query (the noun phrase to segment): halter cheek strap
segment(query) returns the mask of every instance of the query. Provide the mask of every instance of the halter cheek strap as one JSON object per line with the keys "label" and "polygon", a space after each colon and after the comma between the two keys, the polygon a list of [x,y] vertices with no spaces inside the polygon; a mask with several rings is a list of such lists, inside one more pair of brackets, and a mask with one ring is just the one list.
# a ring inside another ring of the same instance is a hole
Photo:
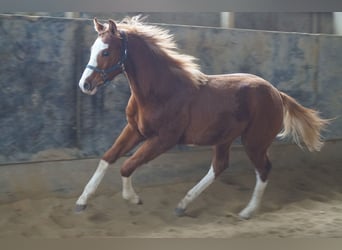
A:
{"label": "halter cheek strap", "polygon": [[103,84],[105,84],[109,82],[108,77],[107,79],[108,74],[112,72],[120,69],[120,73],[124,72],[125,70],[124,64],[127,57],[127,37],[125,32],[123,31],[119,31],[122,41],[122,43],[120,57],[119,61],[116,64],[109,68],[105,69],[100,69],[94,66],[88,64],[86,67],[87,68],[92,70],[96,72],[101,74],[103,80]]}

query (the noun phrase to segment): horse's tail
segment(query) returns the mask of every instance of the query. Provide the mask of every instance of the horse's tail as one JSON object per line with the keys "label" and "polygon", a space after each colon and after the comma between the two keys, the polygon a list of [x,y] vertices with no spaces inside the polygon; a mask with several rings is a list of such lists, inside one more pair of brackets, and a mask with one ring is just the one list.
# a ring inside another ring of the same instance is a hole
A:
{"label": "horse's tail", "polygon": [[329,120],[320,118],[317,111],[312,109],[306,108],[301,105],[293,98],[289,96],[284,93],[280,92],[284,107],[283,130],[277,137],[283,138],[289,135],[291,135],[294,141],[297,145],[301,147],[301,141],[303,141],[309,151],[320,151],[320,150],[324,143],[321,137],[321,131],[329,122]]}

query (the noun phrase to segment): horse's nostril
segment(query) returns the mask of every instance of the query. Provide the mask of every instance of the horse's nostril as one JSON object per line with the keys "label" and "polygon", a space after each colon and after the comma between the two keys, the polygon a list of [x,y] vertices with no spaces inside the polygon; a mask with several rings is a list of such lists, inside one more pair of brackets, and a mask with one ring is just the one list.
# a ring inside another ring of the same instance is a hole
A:
{"label": "horse's nostril", "polygon": [[85,82],[83,86],[84,90],[85,90],[89,91],[91,88],[91,84],[86,82]]}

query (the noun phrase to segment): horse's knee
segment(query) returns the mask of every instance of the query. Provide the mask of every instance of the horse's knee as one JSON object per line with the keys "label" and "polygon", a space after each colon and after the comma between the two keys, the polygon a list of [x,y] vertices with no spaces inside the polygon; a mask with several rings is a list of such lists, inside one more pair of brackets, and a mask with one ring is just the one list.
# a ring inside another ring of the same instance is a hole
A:
{"label": "horse's knee", "polygon": [[130,177],[133,171],[133,170],[127,167],[121,167],[120,172],[121,176],[124,177]]}
{"label": "horse's knee", "polygon": [[139,166],[137,162],[131,157],[125,161],[120,169],[120,173],[122,177],[130,177],[136,168]]}

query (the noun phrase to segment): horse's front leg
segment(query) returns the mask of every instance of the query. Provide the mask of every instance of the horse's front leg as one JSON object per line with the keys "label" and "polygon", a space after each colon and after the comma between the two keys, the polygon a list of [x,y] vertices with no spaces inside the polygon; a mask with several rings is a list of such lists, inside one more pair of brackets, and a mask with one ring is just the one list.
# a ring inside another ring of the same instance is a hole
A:
{"label": "horse's front leg", "polygon": [[141,204],[142,202],[138,195],[134,191],[131,180],[131,176],[135,169],[144,164],[152,160],[172,147],[176,144],[170,140],[163,140],[159,137],[152,137],[154,138],[147,139],[133,155],[125,161],[120,170],[122,178],[123,186],[123,190],[122,194],[124,199],[136,204]]}
{"label": "horse's front leg", "polygon": [[83,192],[76,202],[76,212],[83,211],[87,205],[87,201],[91,195],[95,192],[103,177],[109,165],[115,162],[119,158],[128,152],[133,148],[140,142],[143,140],[143,137],[134,129],[129,125],[127,125],[123,130],[118,138],[111,148],[105,153],[99,163],[97,168],[95,172],[85,187]]}

